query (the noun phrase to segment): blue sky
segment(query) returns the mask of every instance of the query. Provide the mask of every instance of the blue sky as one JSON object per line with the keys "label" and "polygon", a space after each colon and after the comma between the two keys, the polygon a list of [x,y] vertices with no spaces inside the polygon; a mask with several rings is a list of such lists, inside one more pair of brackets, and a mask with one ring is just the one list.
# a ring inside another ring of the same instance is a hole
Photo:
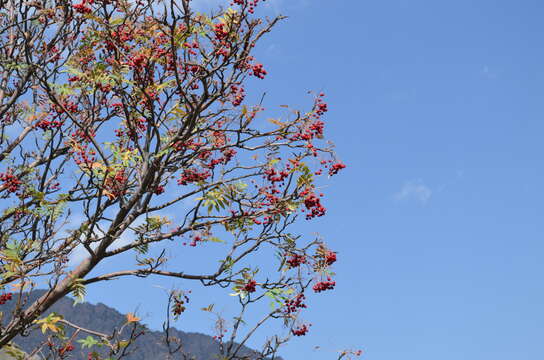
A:
{"label": "blue sky", "polygon": [[[540,1],[470,0],[447,1],[397,0],[365,1],[267,0],[269,16],[278,11],[290,17],[262,42],[257,55],[269,73],[265,81],[253,81],[255,93],[266,90],[269,105],[286,103],[302,107],[309,105],[308,90],[325,91],[328,101],[327,131],[348,168],[331,181],[326,191],[327,216],[300,226],[300,231],[319,232],[338,253],[337,290],[313,297],[304,317],[313,324],[309,337],[294,339],[282,353],[285,359],[333,359],[335,351],[345,347],[363,348],[367,360],[482,360],[531,360],[543,358],[542,339],[544,332],[543,236],[544,230],[544,141],[544,48],[542,44],[544,3]],[[101,301],[126,313],[137,308],[152,327],[157,328],[162,320],[163,291],[156,287],[182,286],[179,282],[137,281],[117,281],[89,289],[89,302]],[[181,329],[211,333],[212,322],[204,323],[189,315],[175,325]],[[206,305],[196,292],[193,301],[195,306]]]}

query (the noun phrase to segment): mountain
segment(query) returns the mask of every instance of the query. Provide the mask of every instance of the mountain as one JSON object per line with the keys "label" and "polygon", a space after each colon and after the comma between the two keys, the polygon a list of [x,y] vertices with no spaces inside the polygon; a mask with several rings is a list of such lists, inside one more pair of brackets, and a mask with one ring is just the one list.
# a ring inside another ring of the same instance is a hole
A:
{"label": "mountain", "polygon": [[[53,312],[63,315],[64,319],[72,323],[103,333],[111,334],[115,328],[119,328],[127,320],[127,316],[101,303],[96,304],[84,303],[74,305],[74,300],[65,296],[48,310],[45,316]],[[199,333],[184,332],[171,327],[170,337],[178,338],[183,346],[183,352],[188,356],[184,357],[179,353],[170,359],[197,360],[217,360],[219,352],[219,343],[210,336]],[[168,348],[164,340],[164,333],[159,331],[150,331],[143,324],[138,324],[139,330],[144,330],[145,334],[137,338],[134,344],[130,345],[130,354],[122,358],[128,360],[144,360],[155,359],[160,360],[168,358]],[[30,352],[47,338],[37,329],[24,336],[15,337],[14,343],[26,352]],[[88,334],[79,333],[73,342],[75,348],[70,359],[77,359],[86,360],[89,349],[82,349],[81,345],[77,340],[86,338]],[[255,359],[257,352],[246,347],[242,347],[239,355],[248,359]],[[31,292],[29,303],[45,293],[42,289]],[[2,306],[4,313],[9,314],[13,308],[15,301],[11,301]],[[66,326],[66,336],[70,336],[75,332]],[[96,345],[92,350],[97,350]]]}

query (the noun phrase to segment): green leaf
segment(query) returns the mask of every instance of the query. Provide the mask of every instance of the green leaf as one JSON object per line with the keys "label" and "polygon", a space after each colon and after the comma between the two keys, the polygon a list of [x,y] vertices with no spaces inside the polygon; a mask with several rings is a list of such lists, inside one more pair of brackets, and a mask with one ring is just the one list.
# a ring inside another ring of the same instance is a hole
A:
{"label": "green leaf", "polygon": [[89,335],[84,339],[77,340],[77,342],[81,344],[83,349],[88,348],[90,348],[95,345],[99,344],[99,341],[98,341],[93,337]]}
{"label": "green leaf", "polygon": [[124,21],[125,20],[121,17],[117,17],[119,18],[110,19],[110,25],[119,25],[123,23]]}
{"label": "green leaf", "polygon": [[211,237],[209,237],[208,240],[212,242],[221,243],[225,243],[227,242],[217,237],[213,236]]}
{"label": "green leaf", "polygon": [[75,300],[73,306],[77,305],[79,303],[83,303],[86,295],[86,288],[84,284],[82,284],[82,279],[76,279],[73,283],[71,287],[72,291],[73,296],[74,294]]}

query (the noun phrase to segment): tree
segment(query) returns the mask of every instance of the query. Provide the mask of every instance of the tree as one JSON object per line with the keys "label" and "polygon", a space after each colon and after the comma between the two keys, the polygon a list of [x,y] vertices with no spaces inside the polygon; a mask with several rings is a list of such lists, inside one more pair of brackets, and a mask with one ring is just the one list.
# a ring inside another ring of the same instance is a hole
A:
{"label": "tree", "polygon": [[[288,230],[301,215],[309,220],[326,214],[321,202],[320,177],[334,175],[345,166],[335,158],[331,145],[324,141],[322,116],[328,111],[323,94],[314,94],[314,105],[305,112],[283,109],[289,116],[264,123],[262,102],[255,105],[246,104],[246,86],[250,78],[265,79],[267,70],[252,54],[255,46],[284,16],[266,20],[255,15],[259,0],[233,0],[231,7],[207,15],[194,12],[190,0],[45,0],[25,1],[7,0],[0,4],[0,130],[0,196],[2,200],[0,257],[2,302],[17,301],[16,311],[5,315],[0,335],[0,347],[9,344],[15,336],[35,326],[52,333],[51,353],[64,359],[73,347],[61,330],[64,325],[94,334],[93,341],[109,344],[112,357],[130,344],[131,338],[113,343],[111,337],[63,320],[60,313],[42,317],[49,307],[69,292],[81,299],[90,284],[131,276],[164,276],[199,282],[205,286],[230,287],[238,297],[242,315],[234,319],[228,337],[222,330],[218,337],[225,359],[239,359],[238,348],[265,322],[275,318],[284,322],[287,335],[268,337],[258,358],[270,357],[289,337],[305,335],[309,326],[297,320],[305,300],[305,289],[311,286],[316,293],[335,288],[330,269],[337,255],[319,239],[308,241]],[[226,251],[218,267],[209,273],[192,274],[164,269],[168,260],[164,252],[152,257],[149,252],[170,241],[186,244],[189,253],[192,246],[205,246],[209,242],[222,242]],[[276,306],[243,332],[241,327],[247,306],[269,299]],[[135,268],[100,274],[102,261],[129,252],[135,253]],[[253,259],[266,247],[277,254],[277,273],[260,274]],[[184,292],[172,291],[168,302],[172,317],[180,316],[187,306]],[[26,291],[46,283],[48,291],[36,301],[26,304]],[[67,259],[82,248],[87,256],[76,266],[70,266]],[[176,224],[160,213],[166,209],[184,214]],[[179,205],[186,200],[196,198],[189,210]],[[71,217],[76,211],[83,219],[74,225]],[[122,236],[131,240],[117,245]]]}

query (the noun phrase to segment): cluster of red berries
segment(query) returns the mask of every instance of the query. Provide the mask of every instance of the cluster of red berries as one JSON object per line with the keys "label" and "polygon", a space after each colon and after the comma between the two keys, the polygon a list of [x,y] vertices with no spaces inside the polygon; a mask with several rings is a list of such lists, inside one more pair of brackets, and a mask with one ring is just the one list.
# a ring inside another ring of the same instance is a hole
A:
{"label": "cluster of red berries", "polygon": [[347,166],[340,162],[339,162],[332,165],[329,170],[329,175],[331,176],[337,174],[339,170],[343,169]]}
{"label": "cluster of red berries", "polygon": [[88,142],[97,135],[94,129],[85,129],[87,130],[80,129],[76,129],[71,135],[79,141],[86,142]]}
{"label": "cluster of red berries", "polygon": [[238,5],[243,6],[247,4],[249,6],[248,8],[248,12],[252,14],[254,13],[255,7],[258,5],[259,1],[260,0],[234,0],[231,2],[231,6],[236,5],[234,4]]}
{"label": "cluster of red berries", "polygon": [[328,111],[327,104],[322,102],[318,102],[320,103],[317,103],[317,107],[316,112],[318,115],[321,115]]}
{"label": "cluster of red berries", "polygon": [[105,179],[104,184],[104,188],[109,192],[108,196],[111,200],[125,194],[128,178],[124,170],[118,170],[113,177],[109,176]]}
{"label": "cluster of red berries", "polygon": [[83,66],[85,66],[89,64],[89,62],[93,61],[97,58],[96,57],[94,54],[87,54],[89,55],[83,56],[78,59],[80,64]]}
{"label": "cluster of red berries", "polygon": [[[130,51],[134,46],[129,43],[137,37],[143,35],[143,31],[127,24],[120,24],[116,29],[111,32],[111,38],[106,39],[105,46],[108,51],[112,52],[116,49],[122,49],[126,51]],[[107,60],[112,58],[109,58],[105,61],[110,62]]]}
{"label": "cluster of red berries", "polygon": [[307,220],[325,215],[326,211],[326,208],[325,208],[321,205],[320,200],[315,194],[311,193],[312,194],[307,195],[304,201],[304,205],[309,211],[306,216]]}
{"label": "cluster of red berries", "polygon": [[0,296],[0,305],[4,305],[7,301],[12,300],[12,293],[5,293],[1,295]]}
{"label": "cluster of red berries", "polygon": [[264,171],[267,180],[273,183],[276,182],[282,182],[286,178],[289,176],[289,172],[285,170],[277,172],[274,168],[270,168],[265,170]]}
{"label": "cluster of red berries", "polygon": [[310,324],[306,325],[305,323],[297,328],[292,329],[292,334],[295,336],[302,336],[306,335],[309,330],[309,328]]}
{"label": "cluster of red berries", "polygon": [[244,286],[243,290],[249,293],[252,293],[256,291],[256,281],[252,279],[253,280],[249,280]]}
{"label": "cluster of red berries", "polygon": [[128,56],[127,64],[131,67],[136,70],[143,70],[145,63],[147,63],[148,58],[149,57],[142,53],[136,53]]}
{"label": "cluster of red berries", "polygon": [[[202,236],[198,233],[192,235],[192,239],[190,243],[189,242],[189,246],[194,247],[196,247],[199,242],[203,241],[203,240]],[[184,241],[183,245],[187,245],[186,241],[185,243]]]}
{"label": "cluster of red berries", "polygon": [[43,130],[48,130],[56,128],[60,128],[62,126],[62,122],[58,120],[52,120],[50,121],[45,119],[43,119],[38,122],[35,126],[42,129]]}
{"label": "cluster of red berries", "polygon": [[215,335],[212,337],[214,341],[215,340],[222,341],[222,339],[223,339],[225,335],[228,331],[227,329],[222,329],[224,330],[220,330],[220,334],[219,335]]}
{"label": "cluster of red berries", "polygon": [[164,186],[160,185],[158,186],[157,186],[153,192],[154,194],[159,195],[163,193],[164,193],[165,189]]}
{"label": "cluster of red berries", "polygon": [[193,43],[185,42],[182,46],[190,50],[190,54],[195,55],[197,53],[190,49],[198,49],[199,47],[199,43],[196,41],[191,42]]}
{"label": "cluster of red berries", "polygon": [[306,257],[303,255],[295,254],[291,254],[289,258],[286,261],[286,262],[290,268],[295,268],[301,265],[301,264],[305,264],[307,261]]}
{"label": "cluster of red berries", "polygon": [[219,23],[214,25],[214,31],[215,35],[218,40],[222,40],[226,38],[227,37],[229,33],[227,29],[225,28],[225,24],[223,23]]}
{"label": "cluster of red berries", "polygon": [[99,82],[97,83],[96,84],[96,88],[101,91],[101,92],[106,93],[110,92],[112,89],[112,85],[108,84],[104,84]]}
{"label": "cluster of red berries", "polygon": [[15,175],[14,176],[13,171],[12,169],[8,169],[5,173],[0,173],[0,181],[3,181],[2,188],[7,190],[8,192],[13,193],[19,190],[20,186],[22,185],[22,181]]}
{"label": "cluster of red berries", "polygon": [[315,102],[315,111],[317,116],[321,116],[322,115],[329,110],[328,109],[328,108],[326,103],[324,103],[322,98],[326,95],[324,93],[320,93]]}
{"label": "cluster of red berries", "polygon": [[237,151],[234,149],[232,148],[228,148],[230,149],[226,149],[222,152],[223,156],[221,159],[221,161],[225,164],[226,164],[231,161],[236,154],[237,154]]}
{"label": "cluster of red berries", "polygon": [[[211,159],[210,162],[204,166],[210,169],[214,169],[217,165],[222,164],[226,164],[233,159],[236,154],[236,150],[232,149],[227,149],[223,150],[223,156],[216,159]],[[212,155],[211,151],[204,151],[197,156],[202,160],[206,160]]]}
{"label": "cluster of red berries", "polygon": [[317,293],[328,290],[331,290],[335,288],[336,282],[331,280],[329,277],[327,281],[322,281],[318,282],[313,286],[313,290]]}
{"label": "cluster of red berries", "polygon": [[50,183],[47,188],[49,192],[50,191],[55,191],[60,189],[60,183],[58,182],[54,182],[56,183]]}
{"label": "cluster of red berries", "polygon": [[332,265],[333,263],[337,261],[337,257],[335,252],[331,251],[327,251],[325,255],[325,261],[328,266]]}
{"label": "cluster of red berries", "polygon": [[73,7],[74,10],[79,13],[86,14],[91,12],[93,10],[85,4],[88,2],[92,4],[93,0],[84,0],[80,3],[74,4]]}
{"label": "cluster of red berries", "polygon": [[245,97],[245,92],[244,88],[240,86],[232,85],[231,87],[233,98],[232,102],[233,106],[239,106],[243,101]]}
{"label": "cluster of red berries", "polygon": [[74,350],[75,349],[73,345],[69,342],[59,349],[59,351],[58,351],[60,356],[66,355],[67,352],[70,352]]}
{"label": "cluster of red berries", "polygon": [[267,73],[266,69],[265,71],[262,64],[258,63],[252,66],[252,74],[256,77],[262,79],[264,79],[267,74]]}
{"label": "cluster of red berries", "polygon": [[302,293],[297,295],[294,299],[288,300],[287,300],[285,304],[287,313],[289,314],[297,311],[297,309],[303,308],[307,308],[306,304],[302,303],[305,299],[304,293],[303,295]]}
{"label": "cluster of red berries", "polygon": [[323,136],[324,130],[324,122],[319,120],[316,121],[310,125],[310,129],[314,136],[320,137]]}
{"label": "cluster of red berries", "polygon": [[75,103],[71,101],[64,101],[61,106],[54,104],[51,106],[52,110],[56,112],[58,114],[62,114],[65,112],[65,108],[68,112],[72,113],[76,113],[79,112],[78,105]]}
{"label": "cluster of red berries", "polygon": [[95,161],[96,159],[95,154],[96,156],[96,151],[92,149],[88,150],[88,145],[86,144],[80,144],[76,153],[75,154],[75,160],[76,165],[80,166],[83,164],[85,167],[90,168]]}
{"label": "cluster of red berries", "polygon": [[210,177],[211,175],[209,171],[204,171],[198,172],[197,170],[191,169],[185,169],[179,180],[176,182],[180,185],[186,185],[190,183],[193,183],[203,181]]}

